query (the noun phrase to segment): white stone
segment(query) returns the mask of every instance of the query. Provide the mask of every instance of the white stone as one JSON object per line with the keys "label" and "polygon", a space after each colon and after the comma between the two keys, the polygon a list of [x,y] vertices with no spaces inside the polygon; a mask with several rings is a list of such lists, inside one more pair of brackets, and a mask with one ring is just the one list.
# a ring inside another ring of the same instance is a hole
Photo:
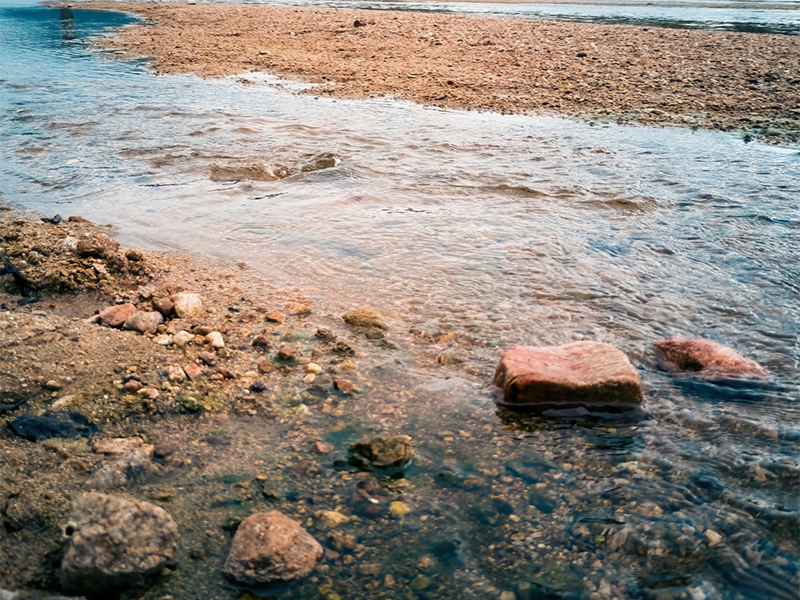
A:
{"label": "white stone", "polygon": [[180,318],[185,318],[187,319],[204,317],[205,311],[204,304],[202,299],[198,294],[192,293],[179,293],[173,295],[170,299],[173,303],[173,309],[176,315]]}
{"label": "white stone", "polygon": [[214,348],[218,349],[224,347],[225,345],[222,334],[216,331],[211,331],[206,337],[206,341]]}
{"label": "white stone", "polygon": [[195,335],[186,331],[180,331],[173,336],[173,343],[181,347],[185,346],[194,340]]}

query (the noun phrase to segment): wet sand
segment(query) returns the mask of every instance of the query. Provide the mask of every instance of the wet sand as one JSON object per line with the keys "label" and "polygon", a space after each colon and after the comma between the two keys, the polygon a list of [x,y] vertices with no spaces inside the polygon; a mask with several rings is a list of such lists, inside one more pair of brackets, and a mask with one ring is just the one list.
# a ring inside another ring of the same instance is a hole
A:
{"label": "wet sand", "polygon": [[85,8],[123,10],[142,15],[148,23],[125,28],[99,42],[102,47],[151,58],[151,68],[161,73],[193,73],[203,77],[223,77],[250,72],[263,72],[315,83],[306,93],[347,98],[390,97],[444,108],[495,111],[503,113],[558,114],[592,120],[678,125],[745,132],[781,141],[797,141],[800,129],[800,39],[789,36],[505,19],[454,15],[276,6],[158,3],[85,2]]}

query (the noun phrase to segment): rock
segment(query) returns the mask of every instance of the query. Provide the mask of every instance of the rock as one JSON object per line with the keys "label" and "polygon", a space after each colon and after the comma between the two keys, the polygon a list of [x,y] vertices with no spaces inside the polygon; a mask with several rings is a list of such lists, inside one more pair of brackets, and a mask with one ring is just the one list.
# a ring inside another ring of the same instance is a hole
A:
{"label": "rock", "polygon": [[323,556],[323,548],[299,523],[277,511],[273,511],[254,514],[242,521],[234,537],[229,554],[222,569],[225,577],[237,584],[250,587],[261,587],[273,584],[294,581],[306,576],[312,572]]}
{"label": "rock", "polygon": [[141,262],[146,260],[146,254],[142,251],[138,249],[134,248],[129,248],[124,254],[125,258],[130,261],[135,262]]}
{"label": "rock", "polygon": [[336,335],[328,329],[323,328],[319,328],[315,333],[315,337],[319,340],[324,343],[330,344],[336,341]]}
{"label": "rock", "polygon": [[322,372],[322,367],[319,365],[315,363],[308,363],[306,366],[306,372],[310,374],[318,374]]}
{"label": "rock", "polygon": [[160,392],[155,388],[149,387],[145,387],[139,390],[138,390],[137,394],[150,399],[153,400],[157,399],[160,395]]}
{"label": "rock", "polygon": [[267,321],[274,322],[279,324],[283,324],[286,320],[286,316],[279,311],[275,310],[268,313],[265,317]]}
{"label": "rock", "polygon": [[205,310],[202,298],[198,294],[192,293],[179,293],[169,297],[173,304],[173,312],[180,318],[190,319],[195,318],[200,318],[204,316]]}
{"label": "rock", "polygon": [[369,466],[377,468],[403,467],[410,462],[414,455],[414,450],[410,443],[411,437],[404,435],[398,435],[388,438],[377,437],[368,441],[364,441],[353,444],[349,449],[355,456],[356,462],[365,463]]}
{"label": "rock", "polygon": [[217,349],[223,348],[225,345],[223,337],[221,333],[217,331],[212,331],[206,335],[206,340],[211,347]]}
{"label": "rock", "polygon": [[192,380],[196,379],[202,375],[202,369],[195,363],[189,363],[183,367],[183,370],[188,377]]}
{"label": "rock", "polygon": [[87,224],[92,223],[88,220],[80,216],[74,215],[73,216],[69,216],[67,220],[69,222],[85,223]]}
{"label": "rock", "polygon": [[92,444],[92,449],[94,453],[110,455],[120,457],[126,454],[132,450],[143,446],[143,440],[139,437],[132,437],[128,438],[106,438],[98,440]]}
{"label": "rock", "polygon": [[88,422],[85,417],[77,413],[57,413],[59,414],[37,416],[29,415],[24,415],[9,423],[9,427],[14,434],[32,441],[38,441],[53,438],[89,437],[95,433],[97,429],[94,425]]}
{"label": "rock", "polygon": [[268,349],[271,344],[271,340],[267,336],[263,335],[258,335],[253,339],[252,346],[263,349]]}
{"label": "rock", "polygon": [[154,334],[158,331],[158,326],[163,323],[164,319],[161,313],[155,311],[150,312],[137,312],[126,320],[122,326],[123,329],[136,331],[142,334]]}
{"label": "rock", "polygon": [[311,313],[311,309],[308,305],[299,303],[295,303],[289,306],[289,314],[297,316],[307,315]]}
{"label": "rock", "polygon": [[47,389],[53,391],[57,391],[63,389],[63,384],[56,380],[48,380],[42,385]]}
{"label": "rock", "polygon": [[60,251],[64,253],[68,252],[71,253],[77,253],[77,246],[78,242],[77,238],[71,236],[67,236],[62,242],[60,247]]}
{"label": "rock", "polygon": [[411,511],[410,507],[402,501],[392,501],[389,506],[389,511],[391,515],[397,518],[401,518],[406,515]]}
{"label": "rock", "polygon": [[178,331],[173,337],[173,343],[178,346],[181,347],[185,346],[193,341],[195,336],[193,334],[186,331]]}
{"label": "rock", "polygon": [[321,521],[326,527],[331,528],[337,527],[339,525],[350,521],[350,517],[336,510],[327,510],[325,511],[321,511],[318,515]]}
{"label": "rock", "polygon": [[177,548],[178,532],[176,524],[165,510],[150,503],[97,493],[87,493],[79,496],[72,502],[70,517],[65,528],[66,548],[60,571],[61,584],[66,591],[95,593],[118,588],[140,586],[152,575],[158,573],[171,559]]}
{"label": "rock", "polygon": [[356,384],[351,381],[345,379],[339,378],[335,378],[333,382],[334,388],[341,392],[343,394],[347,395],[360,392],[360,388]]}
{"label": "rock", "polygon": [[181,383],[185,381],[187,377],[185,371],[180,366],[174,365],[169,365],[167,368],[167,374],[169,381],[177,383]]}
{"label": "rock", "polygon": [[131,392],[137,392],[144,387],[142,383],[136,380],[128,380],[123,386],[123,390]]}
{"label": "rock", "polygon": [[165,458],[177,452],[180,448],[179,444],[175,442],[168,442],[170,441],[157,444],[154,448],[154,455],[158,458]]}
{"label": "rock", "polygon": [[569,407],[586,404],[600,406],[632,406],[640,404],[643,400],[641,381],[637,372],[624,353],[607,344],[588,341],[581,341],[559,346],[537,347],[515,347],[503,354],[496,370],[493,383],[504,391],[504,402],[512,406]]}
{"label": "rock", "polygon": [[169,317],[173,312],[174,305],[172,301],[168,298],[153,298],[151,302],[154,309],[161,313],[165,318]]}
{"label": "rock", "polygon": [[671,372],[677,372],[688,371],[696,373],[703,378],[716,379],[743,377],[764,377],[768,374],[759,364],[731,348],[710,340],[699,338],[690,338],[673,337],[657,341],[654,345],[659,362],[662,368]]}
{"label": "rock", "polygon": [[205,351],[198,353],[198,358],[200,358],[202,362],[208,366],[215,366],[217,363],[217,357],[215,353]]}
{"label": "rock", "polygon": [[107,490],[133,482],[137,482],[149,475],[157,473],[158,469],[151,461],[154,448],[150,445],[144,445],[138,448],[134,448],[113,462],[105,465],[90,478],[89,484],[99,489]]}
{"label": "rock", "polygon": [[707,529],[704,533],[704,535],[708,541],[710,548],[718,544],[722,541],[722,536],[718,533],[711,529]]}
{"label": "rock", "polygon": [[296,349],[292,346],[288,344],[283,344],[280,348],[277,354],[279,359],[285,361],[289,361],[293,360],[297,357],[297,353]]}
{"label": "rock", "polygon": [[108,307],[103,310],[99,313],[100,322],[110,327],[119,328],[131,317],[138,311],[132,303],[126,303],[119,305]]}
{"label": "rock", "polygon": [[376,312],[370,309],[360,309],[349,312],[342,316],[342,319],[350,326],[362,329],[387,329],[387,326]]}
{"label": "rock", "polygon": [[313,450],[319,454],[328,454],[334,450],[334,445],[325,442],[317,441],[313,445]]}
{"label": "rock", "polygon": [[119,244],[103,233],[97,232],[85,234],[78,240],[75,249],[75,253],[82,258],[86,258],[90,257],[101,258],[114,254],[119,249]]}

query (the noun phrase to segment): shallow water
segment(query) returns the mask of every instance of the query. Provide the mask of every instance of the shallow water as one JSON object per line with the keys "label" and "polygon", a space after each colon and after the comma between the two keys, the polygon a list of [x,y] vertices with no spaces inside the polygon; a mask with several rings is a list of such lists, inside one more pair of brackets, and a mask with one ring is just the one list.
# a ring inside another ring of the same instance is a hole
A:
{"label": "shallow water", "polygon": [[[346,597],[497,597],[503,589],[523,598],[575,593],[584,597],[657,597],[790,597],[797,584],[799,339],[800,255],[800,150],[745,142],[736,134],[581,123],[558,119],[440,111],[388,101],[356,102],[316,99],[295,93],[294,86],[264,78],[218,81],[151,75],[139,62],[111,61],[86,47],[86,36],[130,20],[124,16],[78,9],[73,14],[5,0],[0,4],[0,124],[0,189],[2,201],[45,214],[78,215],[117,227],[122,244],[202,253],[244,263],[279,285],[302,286],[323,313],[371,303],[395,318],[396,358],[371,370],[365,401],[401,406],[389,420],[368,410],[328,423],[330,441],[341,446],[388,425],[417,439],[419,459],[405,476],[414,488],[403,496],[416,510],[406,521],[352,526],[380,570],[379,584],[372,571],[332,565],[329,588]],[[554,344],[588,338],[615,344],[630,356],[648,387],[645,419],[618,423],[527,417],[495,411],[487,383],[500,352],[513,344]],[[708,337],[738,348],[771,371],[768,383],[755,387],[720,386],[667,375],[656,370],[651,342],[674,333]],[[202,578],[221,597],[231,597],[213,570],[195,567],[171,593],[190,598]],[[279,593],[287,597],[330,596],[327,580],[317,580]],[[268,436],[255,425],[240,422],[233,428],[269,448]],[[451,355],[460,368],[432,367],[432,358]],[[708,548],[707,528],[723,535],[723,543]],[[257,179],[235,181],[244,171]]]}

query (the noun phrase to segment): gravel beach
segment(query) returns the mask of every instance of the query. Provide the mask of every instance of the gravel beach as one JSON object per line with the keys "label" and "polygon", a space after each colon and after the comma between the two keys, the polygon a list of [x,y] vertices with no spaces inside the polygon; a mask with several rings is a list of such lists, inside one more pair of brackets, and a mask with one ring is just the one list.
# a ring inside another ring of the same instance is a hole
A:
{"label": "gravel beach", "polygon": [[504,19],[469,16],[382,11],[218,4],[85,2],[83,7],[129,11],[145,17],[146,25],[127,27],[100,42],[101,46],[151,58],[151,68],[162,73],[194,73],[203,77],[222,77],[251,72],[264,72],[314,83],[307,93],[348,98],[390,97],[445,108],[497,111],[503,113],[559,114],[591,120],[679,125],[744,132],[783,141],[795,141],[800,133],[800,40],[791,36]]}

